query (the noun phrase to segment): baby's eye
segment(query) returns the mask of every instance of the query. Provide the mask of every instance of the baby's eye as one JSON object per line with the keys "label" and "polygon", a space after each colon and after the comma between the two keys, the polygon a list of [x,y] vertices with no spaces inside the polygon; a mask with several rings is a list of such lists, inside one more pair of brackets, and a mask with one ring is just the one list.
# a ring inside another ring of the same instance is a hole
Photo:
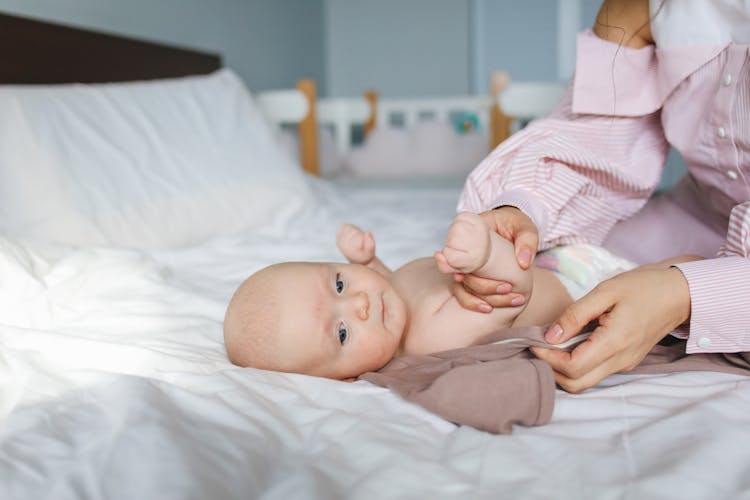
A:
{"label": "baby's eye", "polygon": [[341,277],[340,273],[336,273],[336,279],[335,284],[337,293],[341,294],[342,293],[344,288],[344,283],[342,279],[341,281]]}
{"label": "baby's eye", "polygon": [[338,331],[338,335],[340,343],[343,345],[348,338],[348,332],[347,328],[345,324],[341,323],[339,326]]}

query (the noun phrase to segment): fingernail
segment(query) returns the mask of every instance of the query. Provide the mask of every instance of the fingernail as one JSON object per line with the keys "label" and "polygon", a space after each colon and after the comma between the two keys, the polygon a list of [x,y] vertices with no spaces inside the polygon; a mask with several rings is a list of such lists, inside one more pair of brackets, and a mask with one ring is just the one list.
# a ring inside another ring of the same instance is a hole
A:
{"label": "fingernail", "polygon": [[519,253],[518,259],[520,264],[524,266],[528,266],[530,262],[531,258],[531,253],[527,248],[523,248]]}
{"label": "fingernail", "polygon": [[554,324],[553,326],[549,328],[545,335],[545,340],[550,343],[554,343],[562,337],[563,332],[563,328],[558,324]]}
{"label": "fingernail", "polygon": [[503,283],[499,285],[498,285],[496,289],[496,293],[500,294],[504,294],[509,293],[512,289],[512,285],[509,283]]}
{"label": "fingernail", "polygon": [[489,305],[485,303],[482,303],[477,306],[477,307],[480,312],[487,313],[491,312],[493,308]]}
{"label": "fingernail", "polygon": [[513,306],[519,306],[524,304],[525,302],[525,298],[523,295],[519,295],[512,299],[510,304]]}

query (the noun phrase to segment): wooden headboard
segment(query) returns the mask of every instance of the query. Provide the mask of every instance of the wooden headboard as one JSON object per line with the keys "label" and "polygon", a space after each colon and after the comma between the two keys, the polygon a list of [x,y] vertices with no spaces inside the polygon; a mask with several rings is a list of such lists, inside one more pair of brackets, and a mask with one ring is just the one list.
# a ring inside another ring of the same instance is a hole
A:
{"label": "wooden headboard", "polygon": [[220,55],[149,42],[4,14],[0,15],[0,83],[30,84],[115,82],[174,77],[196,74],[206,74],[221,68]]}

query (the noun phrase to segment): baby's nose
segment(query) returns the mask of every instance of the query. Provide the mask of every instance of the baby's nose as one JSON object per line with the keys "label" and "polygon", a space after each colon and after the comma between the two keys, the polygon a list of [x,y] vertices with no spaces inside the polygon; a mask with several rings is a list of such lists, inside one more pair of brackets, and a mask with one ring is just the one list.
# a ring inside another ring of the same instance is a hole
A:
{"label": "baby's nose", "polygon": [[355,312],[358,318],[363,321],[369,319],[369,300],[366,293],[363,291],[359,291],[353,298],[353,307],[355,308]]}

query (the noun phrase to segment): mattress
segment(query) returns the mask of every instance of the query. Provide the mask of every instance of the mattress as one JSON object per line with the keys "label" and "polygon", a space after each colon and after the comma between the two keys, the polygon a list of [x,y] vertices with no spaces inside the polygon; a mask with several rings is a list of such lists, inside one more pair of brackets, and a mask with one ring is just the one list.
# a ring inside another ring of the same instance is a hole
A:
{"label": "mattress", "polygon": [[381,259],[393,268],[439,249],[455,209],[459,186],[312,182],[315,201],[286,228],[269,225],[176,250],[148,252],[100,247],[83,248],[0,239],[0,499],[91,498],[122,499],[145,498],[355,498],[737,498],[750,496],[750,380],[742,376],[693,372],[654,376],[617,375],[576,396],[558,390],[552,421],[544,427],[516,427],[512,435],[497,436],[447,422],[381,388],[362,381],[350,383],[236,367],[228,363],[222,342],[221,323],[228,299],[241,280],[260,267],[282,260],[340,260],[333,237],[340,222],[351,222],[374,232]]}

